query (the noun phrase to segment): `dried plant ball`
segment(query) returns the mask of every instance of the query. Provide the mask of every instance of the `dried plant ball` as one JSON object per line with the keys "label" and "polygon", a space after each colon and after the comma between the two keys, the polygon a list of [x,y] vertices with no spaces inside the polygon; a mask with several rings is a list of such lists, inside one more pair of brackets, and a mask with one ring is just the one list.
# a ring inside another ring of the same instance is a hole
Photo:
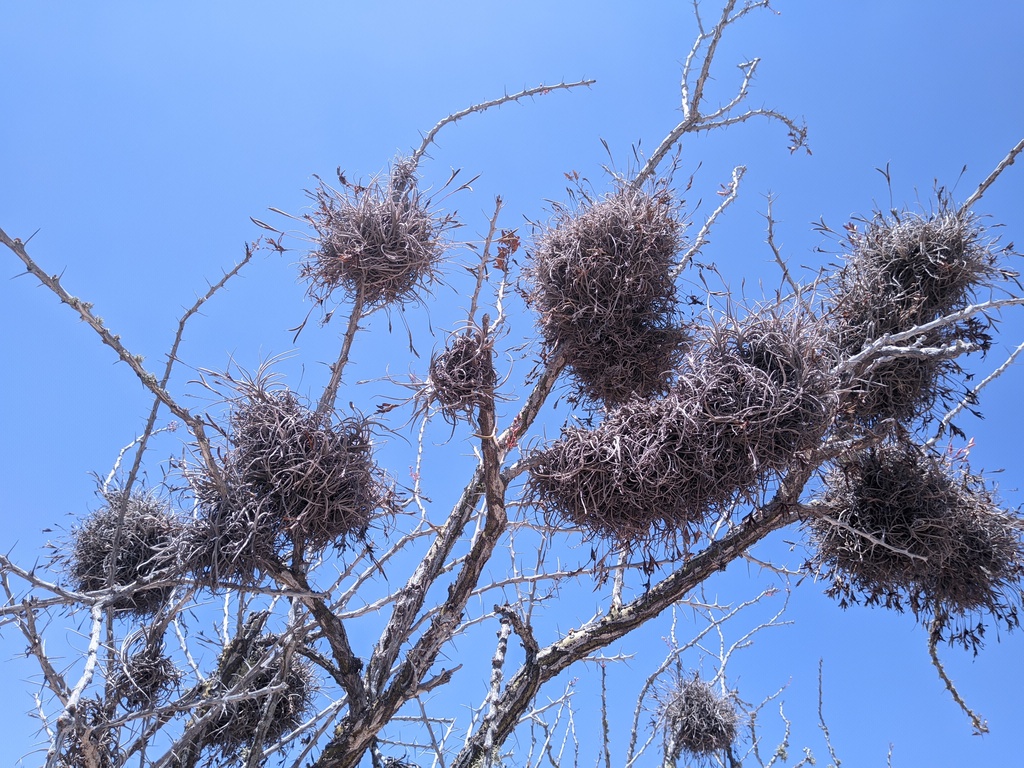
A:
{"label": "dried plant ball", "polygon": [[342,180],[344,186],[341,192],[322,185],[311,194],[317,207],[309,218],[317,234],[318,248],[309,255],[301,270],[301,276],[309,282],[309,293],[314,299],[324,300],[339,288],[368,307],[404,304],[417,298],[417,292],[432,280],[444,251],[443,233],[455,225],[454,218],[431,210],[431,203],[417,187],[414,162],[408,158],[399,158],[394,162],[386,179],[376,179],[367,186],[354,185]]}
{"label": "dried plant ball", "polygon": [[115,730],[105,726],[106,720],[101,702],[94,698],[81,699],[75,714],[75,730],[66,737],[62,751],[55,762],[61,768],[112,768],[123,765],[117,746]]}
{"label": "dried plant ball", "polygon": [[120,699],[129,710],[138,710],[148,708],[162,701],[177,684],[181,677],[181,673],[171,659],[166,655],[162,644],[153,644],[121,657],[112,683]]}
{"label": "dried plant ball", "polygon": [[679,388],[662,398],[646,400],[636,398],[617,408],[596,428],[565,427],[560,438],[531,455],[527,494],[530,503],[542,510],[552,525],[570,525],[628,546],[640,545],[660,539],[675,539],[680,532],[697,530],[712,514],[722,511],[758,481],[756,467],[745,447],[722,436],[720,427],[707,421],[698,391]]}
{"label": "dried plant ball", "polygon": [[837,376],[833,373],[839,354],[823,324],[804,307],[767,306],[740,320],[726,317],[704,329],[702,343],[694,351],[680,375],[678,391],[699,402],[707,423],[704,428],[708,441],[723,443],[722,456],[748,454],[758,474],[786,469],[803,453],[816,447],[833,420],[839,400]]}
{"label": "dried plant ball", "polygon": [[[933,214],[921,215],[905,212],[887,217],[879,213],[850,238],[851,250],[845,265],[832,282],[832,332],[843,351],[852,356],[867,344],[888,334],[898,333],[932,321],[968,306],[1006,274],[997,267],[997,255],[973,213],[957,211],[947,199],[941,197]],[[929,413],[937,401],[946,401],[954,389],[950,379],[961,372],[955,360],[935,358],[905,357],[871,363],[852,384],[848,408],[858,419],[871,423],[888,419],[906,422]],[[959,339],[986,350],[991,344],[990,321],[980,316],[929,331],[921,337],[903,343],[926,347],[944,347]]]}
{"label": "dried plant ball", "polygon": [[[108,588],[111,564],[116,588],[156,579],[163,573],[170,573],[176,562],[176,544],[183,524],[165,502],[152,493],[111,491],[105,495],[105,505],[87,517],[73,529],[70,538],[70,551],[66,558],[69,578],[75,591],[92,592]],[[153,614],[164,604],[172,588],[168,586],[142,587],[116,598],[112,605],[115,610],[139,616]]]}
{"label": "dried plant ball", "polygon": [[894,443],[863,451],[838,464],[826,477],[821,509],[836,523],[819,517],[810,522],[816,554],[812,565],[831,582],[828,593],[846,603],[860,601],[900,609],[908,606],[916,617],[957,616],[984,611],[1016,624],[1014,602],[1024,576],[1024,549],[1018,529],[1020,520],[1000,509],[981,478],[951,467],[946,460],[916,445]]}
{"label": "dried plant ball", "polygon": [[586,201],[578,210],[556,209],[554,220],[537,239],[527,270],[531,283],[530,302],[537,313],[545,347],[562,350],[583,397],[607,405],[619,405],[633,396],[646,397],[665,392],[688,339],[677,312],[677,294],[673,271],[681,244],[683,227],[678,203],[664,182],[647,191],[624,184],[600,201]]}
{"label": "dried plant ball", "polygon": [[200,513],[192,539],[193,549],[189,561],[205,582],[224,577],[249,580],[275,562],[277,545],[284,539],[315,553],[363,536],[376,510],[390,506],[391,493],[373,459],[369,423],[363,418],[339,419],[311,410],[286,388],[270,389],[263,380],[243,384],[230,418],[231,444],[216,478],[206,470],[190,477]]}
{"label": "dried plant ball", "polygon": [[[271,634],[263,634],[253,637],[243,633],[227,647],[219,660],[215,678],[215,695],[232,692],[255,694],[262,690],[283,685],[283,690],[241,698],[222,705],[220,713],[212,726],[207,743],[216,746],[224,757],[231,757],[246,749],[253,749],[275,742],[299,726],[311,709],[317,689],[316,680],[310,663],[297,655],[292,656],[287,668],[283,668],[282,657],[278,651],[279,637]],[[262,744],[253,744],[264,721],[266,725]]]}
{"label": "dried plant ball", "polygon": [[428,401],[436,401],[445,419],[453,424],[461,415],[471,416],[483,397],[493,390],[497,382],[497,378],[493,363],[493,340],[480,329],[472,328],[451,338],[444,351],[431,360],[428,377],[422,397]]}
{"label": "dried plant ball", "polygon": [[665,737],[668,750],[677,760],[683,751],[695,757],[706,757],[729,747],[735,743],[739,719],[734,702],[729,698],[716,692],[713,685],[694,677],[678,681],[666,697],[661,713],[665,726]]}

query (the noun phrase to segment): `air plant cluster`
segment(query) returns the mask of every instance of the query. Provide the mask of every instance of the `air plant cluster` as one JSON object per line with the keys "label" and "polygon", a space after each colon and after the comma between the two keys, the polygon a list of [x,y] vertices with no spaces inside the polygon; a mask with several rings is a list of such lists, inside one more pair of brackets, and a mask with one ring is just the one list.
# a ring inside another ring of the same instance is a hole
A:
{"label": "air plant cluster", "polygon": [[664,182],[648,192],[625,184],[599,201],[586,200],[579,210],[556,208],[554,221],[537,239],[527,271],[531,281],[530,302],[537,313],[545,348],[563,350],[569,367],[584,398],[607,406],[619,405],[634,396],[646,397],[664,393],[684,352],[688,336],[680,324],[673,271],[681,244],[683,225],[678,204]]}
{"label": "air plant cluster", "polygon": [[304,553],[316,553],[364,535],[375,511],[390,504],[391,493],[373,459],[369,422],[360,417],[340,419],[311,410],[287,388],[271,388],[267,381],[258,379],[241,383],[230,417],[230,446],[215,474],[205,467],[188,475],[197,502],[198,516],[188,535],[184,555],[187,567],[201,583],[214,584],[224,580],[249,581],[278,564],[282,544],[287,542]]}
{"label": "air plant cluster", "polygon": [[162,640],[157,638],[153,641],[138,643],[138,639],[145,641],[145,632],[137,632],[128,636],[122,646],[111,683],[118,696],[128,710],[141,710],[159,703],[178,683],[183,675],[172,659],[166,654]]}
{"label": "air plant cluster", "polygon": [[961,620],[978,612],[988,613],[1011,628],[1018,624],[1017,611],[1024,574],[1024,548],[1016,517],[1002,510],[981,478],[922,447],[903,442],[889,443],[851,455],[837,464],[825,479],[825,490],[820,500],[821,515],[810,522],[816,553],[812,565],[831,583],[828,592],[844,605],[862,601],[900,610],[909,609],[917,619],[939,620],[940,628],[959,619],[962,628],[948,637],[976,647],[981,634]]}
{"label": "air plant cluster", "polygon": [[374,180],[367,187],[353,184],[340,177],[344,189],[337,191],[323,184],[311,193],[317,207],[308,218],[317,235],[317,247],[302,266],[301,274],[309,283],[310,297],[322,301],[340,288],[351,298],[357,298],[366,307],[404,304],[416,299],[418,290],[432,281],[445,248],[443,237],[445,231],[455,226],[454,217],[431,210],[431,202],[417,187],[415,162],[408,158],[397,158],[387,178]]}
{"label": "air plant cluster", "polygon": [[[230,702],[215,705],[219,710],[204,739],[204,744],[215,748],[226,758],[235,757],[244,750],[260,749],[264,744],[275,742],[300,725],[310,710],[317,690],[316,679],[310,663],[299,657],[291,657],[285,662],[279,637],[270,633],[254,635],[243,631],[224,649],[211,682],[210,694],[217,696],[232,693]],[[264,727],[260,743],[255,742]]]}
{"label": "air plant cluster", "polygon": [[[864,346],[889,334],[907,331],[966,307],[1002,273],[996,267],[997,257],[972,212],[955,210],[947,199],[941,197],[935,212],[926,216],[905,212],[888,216],[877,214],[859,232],[851,227],[851,251],[833,283],[833,330],[846,354],[856,355]],[[954,377],[962,371],[951,355],[934,354],[869,360],[854,373],[848,409],[860,422],[875,423],[890,419],[904,423],[929,413],[936,404],[955,394]],[[985,317],[972,317],[927,331],[899,345],[921,348],[945,348],[960,340],[985,351],[991,343],[991,322]]]}
{"label": "air plant cluster", "polygon": [[[105,505],[89,515],[70,533],[69,552],[61,557],[69,580],[76,591],[85,592],[138,585],[113,599],[111,606],[114,610],[141,617],[155,613],[164,604],[172,589],[166,585],[145,586],[147,582],[158,581],[161,575],[171,576],[176,562],[176,542],[182,530],[182,523],[166,502],[151,492],[125,493],[115,490],[104,493]],[[113,584],[109,581],[113,570]]]}
{"label": "air plant cluster", "polygon": [[666,750],[674,759],[678,759],[684,752],[696,758],[706,757],[730,747],[736,742],[739,718],[734,701],[729,697],[718,693],[712,684],[702,680],[696,675],[675,680],[669,690],[663,694],[659,714],[664,725]]}
{"label": "air plant cluster", "polygon": [[77,708],[76,717],[81,729],[67,734],[62,750],[57,758],[56,765],[60,768],[112,768],[122,765],[117,743],[115,730],[106,725],[107,719],[103,710],[103,704],[95,698],[83,698]]}
{"label": "air plant cluster", "polygon": [[492,391],[498,381],[493,362],[493,338],[475,326],[450,337],[444,351],[432,358],[429,368],[428,377],[418,397],[425,404],[436,403],[445,419],[453,425],[460,417],[471,416],[487,392]]}
{"label": "air plant cluster", "polygon": [[532,456],[528,492],[532,500],[556,523],[566,523],[624,543],[674,536],[679,531],[699,527],[711,514],[726,512],[739,496],[751,493],[771,472],[780,471],[819,442],[833,418],[837,396],[833,374],[834,357],[823,331],[803,309],[784,310],[777,306],[757,311],[741,322],[725,318],[703,331],[701,347],[690,353],[672,390],[665,397],[631,400],[614,410],[595,428],[567,427],[560,438]]}

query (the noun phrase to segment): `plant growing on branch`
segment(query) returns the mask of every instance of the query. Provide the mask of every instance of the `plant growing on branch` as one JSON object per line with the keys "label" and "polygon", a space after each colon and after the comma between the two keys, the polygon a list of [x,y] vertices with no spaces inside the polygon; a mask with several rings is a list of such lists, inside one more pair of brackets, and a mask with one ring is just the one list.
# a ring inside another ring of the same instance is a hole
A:
{"label": "plant growing on branch", "polygon": [[[752,300],[714,285],[716,271],[694,260],[740,191],[742,165],[723,186],[720,205],[693,227],[669,157],[689,136],[762,118],[785,129],[792,150],[807,148],[807,129],[779,111],[747,106],[758,59],[742,63],[737,88],[717,107],[709,99],[720,43],[731,27],[769,2],[727,0],[713,24],[697,15],[698,35],[682,66],[681,119],[635,173],[613,176],[603,194],[572,174],[573,190],[530,235],[508,227],[499,198],[477,244],[453,238],[463,220],[443,206],[472,190],[452,173],[436,193],[427,192],[428,150],[445,126],[509,102],[592,85],[590,79],[539,86],[450,113],[375,180],[316,185],[311,211],[284,215],[305,228],[301,235],[253,218],[265,235],[179,319],[163,372],[152,373],[92,309],[31,256],[27,242],[0,231],[0,242],[127,364],[153,400],[144,432],[124,450],[100,488],[100,506],[71,528],[64,554],[37,568],[0,553],[0,632],[19,632],[39,669],[37,712],[46,745],[37,763],[67,768],[307,765],[322,768],[575,764],[586,750],[576,735],[588,711],[561,672],[590,670],[600,677],[600,758],[607,764],[785,764],[790,734],[779,691],[745,693],[731,679],[727,665],[759,635],[784,624],[783,609],[759,616],[772,597],[813,574],[837,600],[908,611],[925,626],[931,658],[946,688],[979,732],[987,727],[960,694],[938,657],[939,642],[980,650],[986,625],[1017,630],[1024,577],[1024,523],[961,452],[936,449],[939,438],[966,438],[956,421],[1021,350],[970,389],[966,356],[994,350],[997,315],[1024,305],[1010,259],[974,211],[984,193],[1024,149],[1022,140],[962,205],[940,190],[930,211],[897,210],[850,222],[840,242],[839,264],[801,279],[776,246],[770,213],[767,241],[782,273],[779,289]],[[215,399],[201,413],[170,387],[186,325],[260,251],[301,251],[297,271],[324,323],[345,314],[330,372],[311,397],[268,364],[255,372],[199,369],[188,390]],[[390,371],[372,371],[381,403],[369,417],[356,409],[350,360],[374,314],[405,315],[451,287],[468,300],[465,315],[407,382]],[[639,690],[628,731],[611,715],[606,675],[630,656],[619,642],[661,617],[672,617],[667,653]],[[777,584],[738,605],[721,605],[703,590],[722,569],[745,560],[773,572]],[[784,527],[803,534],[812,554],[804,564],[758,562],[750,549]],[[170,473],[151,484],[152,440],[174,417],[188,434]],[[460,486],[425,476],[424,466],[450,446],[470,456]],[[85,640],[72,664],[59,661],[49,640],[73,620]],[[576,621],[565,607],[579,594],[597,595],[599,610]],[[777,703],[784,731],[769,757],[765,720]],[[454,691],[466,679],[487,681],[472,707]],[[698,269],[702,294],[685,313],[683,283]],[[528,376],[505,363],[519,356],[533,365]],[[570,404],[568,419],[553,409],[560,392]],[[699,620],[678,638],[683,612]],[[524,334],[536,339],[523,350],[510,339]]]}

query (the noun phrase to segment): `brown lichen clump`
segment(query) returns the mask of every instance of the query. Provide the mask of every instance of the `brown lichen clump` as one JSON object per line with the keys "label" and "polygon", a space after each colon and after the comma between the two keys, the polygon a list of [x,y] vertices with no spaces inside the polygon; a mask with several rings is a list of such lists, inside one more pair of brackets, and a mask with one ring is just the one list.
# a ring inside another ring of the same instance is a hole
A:
{"label": "brown lichen clump", "polygon": [[696,758],[706,757],[729,747],[735,743],[739,719],[734,702],[729,698],[716,692],[712,684],[701,680],[695,675],[691,678],[678,680],[665,698],[661,710],[664,726],[667,751],[677,760],[684,751]]}
{"label": "brown lichen clump", "polygon": [[544,344],[548,350],[562,349],[583,398],[607,405],[619,405],[634,396],[645,397],[665,392],[685,349],[687,337],[678,317],[676,285],[672,273],[680,246],[683,228],[677,203],[664,183],[649,192],[624,185],[600,201],[588,201],[578,210],[556,209],[554,221],[538,238],[527,271],[532,283],[530,302],[538,314]]}
{"label": "brown lichen clump", "polygon": [[698,336],[705,342],[690,354],[675,386],[665,397],[645,400],[638,397],[613,410],[596,428],[567,427],[558,440],[532,455],[528,496],[556,524],[568,524],[630,545],[698,528],[709,516],[726,512],[739,497],[750,494],[771,472],[780,472],[818,443],[831,422],[837,400],[831,368],[835,359],[817,324],[802,311],[765,308],[742,321],[722,320]]}
{"label": "brown lichen clump", "polygon": [[[822,516],[809,521],[816,553],[811,565],[831,583],[827,591],[844,605],[861,601],[897,609],[909,608],[918,619],[960,620],[973,613],[986,612],[1012,626],[1017,625],[1017,608],[1024,569],[1024,548],[1018,528],[1020,520],[1000,509],[981,478],[952,467],[947,460],[913,444],[893,443],[857,453],[838,463],[825,479],[826,488],[821,500]],[[977,646],[981,637],[962,621],[962,630],[950,637]]]}
{"label": "brown lichen clump", "polygon": [[442,237],[444,232],[455,225],[454,218],[431,211],[431,203],[417,187],[414,163],[407,157],[395,161],[386,180],[374,180],[367,186],[351,184],[343,179],[344,191],[339,192],[323,184],[311,194],[318,207],[308,218],[317,233],[318,248],[310,254],[301,271],[302,277],[309,281],[309,294],[320,302],[339,288],[368,307],[402,304],[417,299],[417,292],[432,280],[445,249]]}
{"label": "brown lichen clump", "polygon": [[497,382],[497,377],[493,363],[493,338],[482,330],[474,327],[450,338],[444,351],[431,359],[427,381],[418,397],[424,404],[436,401],[444,418],[453,425],[462,416],[471,416],[484,397],[493,390]]}
{"label": "brown lichen clump", "polygon": [[[832,326],[839,344],[849,356],[857,354],[866,345],[888,334],[903,332],[965,308],[1001,274],[996,267],[996,255],[973,214],[956,210],[947,199],[940,198],[937,212],[926,216],[906,212],[888,217],[878,214],[850,236],[851,251],[832,285]],[[955,394],[955,378],[962,368],[950,356],[922,355],[867,361],[853,374],[847,408],[857,420],[870,424],[889,419],[905,422],[928,414],[936,404]],[[985,317],[970,318],[927,331],[916,338],[899,341],[899,346],[946,348],[958,339],[986,350],[990,344],[990,321]]]}
{"label": "brown lichen clump", "polygon": [[210,585],[229,578],[248,582],[277,563],[280,544],[287,542],[314,553],[364,535],[374,513],[390,503],[390,492],[374,462],[368,421],[357,417],[338,420],[307,408],[288,388],[270,389],[265,381],[256,380],[242,384],[230,418],[230,446],[215,478],[209,471],[194,471],[189,477],[198,505],[199,514],[187,542],[185,560],[199,581]]}
{"label": "brown lichen clump", "polygon": [[[153,493],[110,491],[105,494],[105,506],[87,516],[71,533],[70,550],[66,565],[73,588],[81,593],[108,589],[111,563],[113,565],[115,588],[156,580],[163,574],[171,575],[176,559],[175,542],[183,525],[167,504]],[[154,614],[165,602],[173,587],[163,585],[151,587],[142,586],[116,598],[110,606],[115,610],[138,616]]]}

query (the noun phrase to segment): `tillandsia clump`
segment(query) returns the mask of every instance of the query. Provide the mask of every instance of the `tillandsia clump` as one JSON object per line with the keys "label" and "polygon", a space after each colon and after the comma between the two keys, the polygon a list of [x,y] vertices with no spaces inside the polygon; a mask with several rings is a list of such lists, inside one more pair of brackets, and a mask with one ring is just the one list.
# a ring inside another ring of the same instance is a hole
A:
{"label": "tillandsia clump", "polygon": [[317,249],[310,253],[301,270],[301,276],[309,282],[309,295],[321,302],[339,288],[368,307],[403,304],[416,299],[418,291],[432,281],[445,248],[442,235],[456,224],[453,215],[443,215],[431,209],[431,201],[418,189],[415,162],[403,157],[395,160],[386,179],[373,180],[368,186],[352,184],[339,175],[344,190],[338,191],[322,184],[311,195],[316,203],[316,209],[308,218],[317,235]]}
{"label": "tillandsia clump", "polygon": [[613,407],[635,396],[645,397],[665,393],[689,339],[677,311],[678,300],[673,271],[681,244],[683,226],[679,205],[664,181],[648,191],[623,183],[612,193],[598,201],[587,200],[577,211],[557,207],[553,221],[537,239],[527,271],[532,286],[528,297],[537,314],[544,345],[548,350],[561,349],[583,398]]}
{"label": "tillandsia clump", "polygon": [[[227,694],[247,694],[223,704],[218,704],[219,712],[207,732],[205,744],[213,746],[226,758],[234,757],[244,750],[260,749],[264,745],[276,742],[300,725],[310,710],[318,688],[311,664],[303,658],[281,650],[279,635],[252,633],[243,630],[225,649],[218,662],[209,693],[214,697]],[[255,743],[261,728],[265,728],[261,743]],[[261,626],[259,621],[251,626]]]}
{"label": "tillandsia clump", "polygon": [[962,621],[971,614],[987,613],[1011,627],[1018,625],[1017,611],[1024,577],[1024,547],[1019,528],[1019,519],[1001,509],[981,478],[922,447],[904,442],[886,444],[856,453],[839,462],[825,478],[825,490],[820,500],[821,515],[809,521],[816,553],[811,565],[831,583],[826,593],[839,599],[842,606],[859,601],[901,610],[908,607],[917,619],[938,620],[940,625],[959,620],[962,628],[948,637],[978,647],[981,635]]}
{"label": "tillandsia clump", "polygon": [[117,696],[128,710],[146,709],[160,702],[173,690],[183,675],[172,659],[166,654],[162,641],[158,640],[139,644],[137,640],[145,640],[144,633],[138,632],[128,637],[122,645],[111,683]]}
{"label": "tillandsia clump", "polygon": [[[906,331],[967,307],[1006,273],[997,268],[998,256],[973,212],[956,210],[948,199],[940,196],[936,211],[926,216],[907,212],[885,216],[878,212],[859,232],[851,226],[850,251],[844,266],[832,281],[832,327],[838,342],[848,356],[857,354],[868,344],[888,334]],[[928,414],[937,403],[955,395],[954,377],[962,371],[951,355],[921,355],[868,360],[853,372],[847,409],[858,421],[874,423],[889,419],[904,422]],[[980,315],[924,332],[917,337],[898,342],[899,347],[944,348],[959,340],[986,351],[991,343],[991,321]]]}
{"label": "tillandsia clump", "polygon": [[101,702],[93,698],[82,698],[74,714],[74,729],[66,733],[64,743],[56,763],[61,768],[114,768],[123,764],[118,749],[115,730],[107,725],[109,719]]}
{"label": "tillandsia clump", "polygon": [[111,565],[113,569],[113,587],[117,588],[142,583],[139,587],[117,597],[110,605],[114,610],[140,616],[153,614],[163,606],[173,587],[165,585],[144,586],[164,575],[171,575],[176,561],[176,543],[183,524],[166,503],[152,492],[112,490],[104,493],[104,506],[87,516],[71,533],[68,554],[62,555],[71,584],[76,591],[91,592],[106,589],[110,586]]}
{"label": "tillandsia clump", "polygon": [[771,472],[784,470],[800,453],[816,446],[832,421],[838,397],[832,370],[835,357],[827,340],[804,310],[762,309],[742,321],[723,319],[696,336],[704,343],[689,354],[674,386],[666,396],[652,399],[636,398],[614,409],[596,428],[567,427],[559,439],[532,455],[528,496],[556,524],[570,524],[629,545],[698,528],[709,516],[725,512],[741,495],[750,494]]}
{"label": "tillandsia clump", "polygon": [[189,478],[199,511],[186,550],[185,561],[198,580],[209,585],[231,578],[247,582],[278,563],[279,545],[286,540],[308,554],[363,537],[376,511],[391,507],[391,491],[374,461],[369,423],[361,417],[339,419],[312,410],[287,388],[271,388],[264,378],[241,383],[230,417],[230,447],[215,475],[207,470],[191,472]]}
{"label": "tillandsia clump", "polygon": [[736,742],[739,719],[734,701],[729,697],[718,693],[711,683],[702,680],[695,673],[692,677],[677,679],[662,696],[659,713],[664,724],[666,751],[676,760],[685,752],[696,758],[706,757],[730,747]]}
{"label": "tillandsia clump", "polygon": [[482,329],[473,326],[459,334],[451,336],[444,351],[432,358],[427,380],[418,397],[424,404],[436,402],[445,420],[454,424],[460,416],[471,416],[475,409],[495,386],[498,381],[493,362],[493,338]]}

